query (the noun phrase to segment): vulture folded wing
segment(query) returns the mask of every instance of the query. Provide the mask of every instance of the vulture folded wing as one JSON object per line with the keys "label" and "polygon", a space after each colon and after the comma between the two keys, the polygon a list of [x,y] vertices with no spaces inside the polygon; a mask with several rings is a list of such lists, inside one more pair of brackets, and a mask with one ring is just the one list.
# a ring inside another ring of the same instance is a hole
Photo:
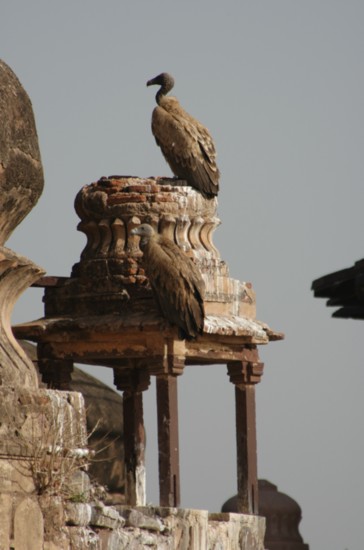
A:
{"label": "vulture folded wing", "polygon": [[219,186],[219,173],[216,163],[216,153],[213,141],[206,128],[182,109],[175,97],[164,98],[162,103],[154,109],[152,119],[152,131],[158,144],[161,148],[164,156],[175,175],[186,180],[192,186],[207,196],[213,196],[217,194]]}
{"label": "vulture folded wing", "polygon": [[181,122],[180,117],[173,115],[163,108],[158,106],[153,110],[152,121],[152,131],[164,154],[175,155],[182,159],[188,158],[191,154],[194,144],[189,135],[184,129],[183,125]]}
{"label": "vulture folded wing", "polygon": [[198,333],[202,332],[204,319],[204,308],[203,304],[204,284],[200,274],[193,261],[172,242],[168,239],[160,238],[158,243],[151,244],[145,252],[146,271],[157,300],[164,316],[172,323],[177,325],[187,337],[195,337]]}

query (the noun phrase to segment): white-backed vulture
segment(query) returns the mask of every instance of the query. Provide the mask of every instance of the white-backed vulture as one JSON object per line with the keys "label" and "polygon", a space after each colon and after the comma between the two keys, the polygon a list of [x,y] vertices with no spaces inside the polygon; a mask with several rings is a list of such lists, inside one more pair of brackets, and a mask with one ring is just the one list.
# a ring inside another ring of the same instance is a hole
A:
{"label": "white-backed vulture", "polygon": [[143,253],[143,264],[155,297],[162,314],[170,323],[178,326],[180,338],[193,339],[203,332],[204,320],[204,282],[200,273],[193,261],[171,240],[156,233],[149,224],[143,224],[132,230],[132,234],[140,236],[140,247]]}
{"label": "white-backed vulture", "polygon": [[220,174],[216,164],[216,153],[213,141],[207,129],[199,122],[185,111],[180,105],[177,98],[165,95],[174,87],[174,78],[167,73],[162,73],[147,82],[147,86],[154,85],[161,85],[156,95],[157,107],[153,110],[152,119],[152,132],[166,160],[175,176],[186,181],[191,186],[199,191],[205,198],[211,198],[217,195],[219,190],[219,180]]}

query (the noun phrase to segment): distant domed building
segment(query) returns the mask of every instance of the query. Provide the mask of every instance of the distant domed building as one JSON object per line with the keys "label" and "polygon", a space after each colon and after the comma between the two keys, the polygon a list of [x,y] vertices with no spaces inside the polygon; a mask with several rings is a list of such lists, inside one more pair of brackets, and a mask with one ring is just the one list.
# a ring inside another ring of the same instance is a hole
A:
{"label": "distant domed building", "polygon": [[[258,480],[259,496],[259,515],[266,517],[266,532],[264,542],[267,550],[309,550],[309,546],[305,544],[302,537],[299,532],[299,524],[302,518],[301,508],[296,501],[287,495],[278,491],[277,486],[266,480]],[[237,498],[234,496],[226,501],[222,507],[222,512],[228,512],[232,513],[237,512]]]}

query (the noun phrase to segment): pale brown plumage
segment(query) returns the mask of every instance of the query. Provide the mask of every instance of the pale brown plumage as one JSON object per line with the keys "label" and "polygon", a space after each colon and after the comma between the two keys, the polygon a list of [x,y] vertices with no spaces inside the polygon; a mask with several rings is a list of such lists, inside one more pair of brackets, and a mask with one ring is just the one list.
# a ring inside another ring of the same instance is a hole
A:
{"label": "pale brown plumage", "polygon": [[163,73],[147,82],[147,86],[154,85],[161,85],[156,95],[157,106],[154,110],[152,116],[152,132],[162,152],[172,171],[178,178],[186,180],[188,184],[198,190],[205,198],[211,198],[217,195],[219,190],[219,171],[216,164],[216,153],[213,141],[207,129],[183,109],[175,97],[167,97],[166,94],[173,88],[174,80],[172,76],[167,73]]}
{"label": "pale brown plumage", "polygon": [[150,225],[143,224],[131,232],[140,236],[140,247],[143,252],[143,262],[147,276],[163,315],[170,323],[178,326],[180,338],[193,339],[203,332],[204,320],[204,283],[200,273],[193,261],[171,240],[156,233]]}

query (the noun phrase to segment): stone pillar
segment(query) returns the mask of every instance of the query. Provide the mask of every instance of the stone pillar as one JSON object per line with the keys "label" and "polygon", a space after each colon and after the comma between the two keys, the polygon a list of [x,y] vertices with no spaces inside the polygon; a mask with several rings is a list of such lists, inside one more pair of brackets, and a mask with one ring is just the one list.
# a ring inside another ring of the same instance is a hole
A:
{"label": "stone pillar", "polygon": [[127,504],[133,506],[144,506],[146,503],[146,486],[145,453],[146,441],[143,414],[143,399],[142,392],[148,389],[150,382],[150,377],[146,369],[139,369],[135,368],[127,371],[114,368],[114,382],[118,390],[123,391],[123,411],[125,472],[125,483],[126,487],[125,498]]}
{"label": "stone pillar", "polygon": [[258,514],[258,493],[257,460],[256,416],[255,393],[255,384],[259,382],[263,372],[263,363],[259,363],[258,350],[254,346],[246,348],[243,353],[243,360],[227,363],[228,373],[231,381],[235,386],[236,430],[237,454],[237,483],[238,487],[237,506],[239,513]]}
{"label": "stone pillar", "polygon": [[179,507],[180,503],[180,479],[179,456],[178,399],[178,376],[183,373],[185,363],[185,359],[181,353],[184,346],[184,343],[169,339],[166,344],[165,356],[161,363],[151,367],[151,371],[156,377],[157,400],[159,465],[159,480],[160,506],[173,507]]}
{"label": "stone pillar", "polygon": [[157,400],[158,430],[159,470],[160,506],[173,507],[179,507],[180,503],[180,482],[179,459],[178,407],[177,386],[177,375],[163,375],[157,376]]}

